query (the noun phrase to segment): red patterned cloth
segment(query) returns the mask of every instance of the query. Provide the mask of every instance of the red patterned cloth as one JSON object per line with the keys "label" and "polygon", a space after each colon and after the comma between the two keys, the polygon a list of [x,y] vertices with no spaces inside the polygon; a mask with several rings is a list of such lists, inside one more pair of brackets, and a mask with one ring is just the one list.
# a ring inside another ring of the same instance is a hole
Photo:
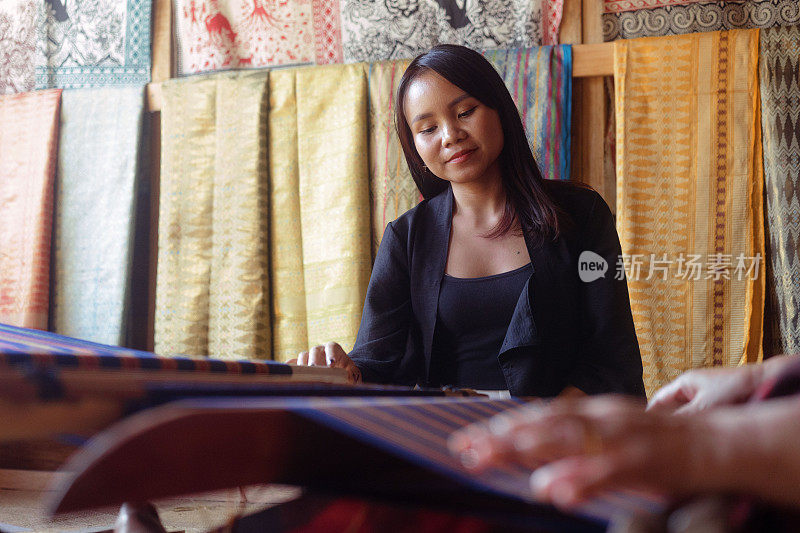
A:
{"label": "red patterned cloth", "polygon": [[190,74],[210,71],[292,64],[341,62],[342,56],[338,4],[337,0],[176,0],[176,31],[179,74]]}
{"label": "red patterned cloth", "polygon": [[0,205],[0,318],[0,322],[23,327],[46,329],[48,323],[50,247],[52,224],[54,181],[61,90],[47,90],[0,97]]}

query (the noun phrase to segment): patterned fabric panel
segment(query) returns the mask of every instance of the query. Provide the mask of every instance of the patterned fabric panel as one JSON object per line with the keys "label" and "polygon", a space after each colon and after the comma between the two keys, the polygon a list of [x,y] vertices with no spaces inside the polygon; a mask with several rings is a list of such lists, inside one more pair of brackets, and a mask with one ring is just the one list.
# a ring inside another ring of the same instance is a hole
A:
{"label": "patterned fabric panel", "polygon": [[37,18],[38,12],[36,5],[36,0],[5,0],[0,3],[0,59],[0,94],[8,94],[33,91],[35,84],[35,63]]}
{"label": "patterned fabric panel", "polygon": [[277,2],[264,0],[175,0],[177,48],[178,52],[178,74],[183,75],[201,72],[292,64],[342,62],[339,22],[338,2],[333,0],[298,0]]}
{"label": "patterned fabric panel", "polygon": [[[669,2],[674,5],[629,11],[606,12],[603,16],[603,31],[605,41],[653,36],[661,36],[722,30],[753,28],[766,28],[800,23],[800,4],[795,0],[760,0],[734,1],[727,0],[715,2]],[[645,0],[649,5],[652,0]]]}
{"label": "patterned fabric panel", "polygon": [[411,58],[439,43],[450,43],[461,44],[477,50],[495,48],[520,48],[537,46],[543,43],[542,26],[542,0],[479,0],[472,2],[464,2],[457,0],[387,0],[380,2],[368,0],[341,0],[342,43],[344,61],[377,61],[391,59]]}
{"label": "patterned fabric panel", "polygon": [[376,254],[387,224],[415,206],[422,198],[410,173],[395,127],[394,112],[395,97],[400,80],[410,60],[397,60],[373,63],[369,65],[369,113],[370,167],[370,185],[372,213],[372,256]]}
{"label": "patterned fabric panel", "polygon": [[36,69],[36,88],[75,88],[114,85],[142,85],[150,82],[151,56],[151,0],[97,0],[93,1],[41,0],[42,13],[39,24]]}
{"label": "patterned fabric panel", "polygon": [[763,187],[757,74],[758,52],[758,29],[721,32],[615,42],[615,64],[617,125],[617,223],[628,280],[632,310],[644,366],[644,380],[649,395],[690,367],[731,366],[760,360],[764,301]]}
{"label": "patterned fabric panel", "polygon": [[[667,6],[680,5],[686,5],[701,2],[704,0],[604,0],[604,13],[610,13],[632,11],[643,9],[650,9]],[[730,2],[742,2],[750,0],[727,0]]]}
{"label": "patterned fabric panel", "polygon": [[765,328],[774,331],[770,345],[765,346],[766,354],[800,352],[800,26],[767,29],[761,32],[759,60],[766,203],[767,211],[768,257],[767,270],[768,274],[767,299],[772,305]]}
{"label": "patterned fabric panel", "polygon": [[298,159],[296,75],[294,69],[275,69],[270,74],[270,108],[268,120],[269,131],[281,133],[269,135],[270,211],[270,271],[273,326],[273,351],[275,360],[286,360],[296,357],[300,351],[308,350],[308,332],[303,261],[303,241],[300,221],[301,203]]}
{"label": "patterned fabric panel", "polygon": [[152,353],[105,345],[64,336],[48,332],[19,328],[0,323],[0,364],[15,365],[27,365],[31,364],[46,366],[54,365],[77,369],[166,370],[245,374],[270,374],[291,375],[293,370],[290,366],[269,361],[227,361],[208,359],[194,359],[186,357],[159,357]]}
{"label": "patterned fabric panel", "polygon": [[48,329],[49,285],[54,180],[58,139],[59,110],[61,89],[0,96],[0,212],[0,309],[0,321],[23,327]]}
{"label": "patterned fabric panel", "polygon": [[[367,82],[364,63],[347,65],[330,65],[296,70],[298,184],[300,199],[299,219],[301,228],[304,278],[308,335],[307,344],[303,349],[331,340],[338,341],[348,352],[354,344],[371,271],[368,145]],[[275,292],[283,288],[273,285]]]}
{"label": "patterned fabric panel", "polygon": [[267,138],[268,74],[264,72],[237,73],[165,83],[162,116],[162,154],[155,334],[156,352],[165,355],[181,354],[260,359],[269,357],[271,350],[268,286],[267,226],[268,220],[267,182]]}
{"label": "patterned fabric panel", "polygon": [[572,47],[568,46],[545,46],[537,48],[487,51],[485,55],[502,76],[519,110],[528,139],[543,177],[549,179],[569,179],[571,146],[572,100]]}
{"label": "patterned fabric panel", "polygon": [[52,329],[61,334],[113,345],[125,343],[134,230],[140,138],[145,100],[142,86],[77,89],[64,92],[62,98],[58,169],[56,190],[57,204],[54,232],[54,250],[51,322]]}

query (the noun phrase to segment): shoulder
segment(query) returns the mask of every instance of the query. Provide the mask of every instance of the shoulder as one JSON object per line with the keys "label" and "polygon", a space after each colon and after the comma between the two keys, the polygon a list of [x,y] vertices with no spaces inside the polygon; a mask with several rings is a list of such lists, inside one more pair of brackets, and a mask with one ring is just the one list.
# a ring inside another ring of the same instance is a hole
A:
{"label": "shoulder", "polygon": [[423,200],[413,208],[407,211],[396,219],[388,224],[387,229],[390,228],[399,235],[411,236],[419,227],[428,227],[436,223],[437,219],[447,207],[450,193],[449,188],[432,198]]}
{"label": "shoulder", "polygon": [[579,183],[560,180],[543,180],[545,190],[553,201],[560,209],[568,214],[577,222],[581,219],[590,217],[597,208],[607,208],[607,205],[599,193],[587,185]]}

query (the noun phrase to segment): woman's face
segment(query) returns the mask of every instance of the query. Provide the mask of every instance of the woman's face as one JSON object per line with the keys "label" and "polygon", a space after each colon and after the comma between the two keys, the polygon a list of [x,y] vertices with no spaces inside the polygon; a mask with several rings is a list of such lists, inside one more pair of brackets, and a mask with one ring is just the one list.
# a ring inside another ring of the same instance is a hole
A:
{"label": "woman's face", "polygon": [[410,128],[416,149],[429,170],[439,178],[455,183],[467,183],[476,181],[500,179],[499,157],[504,143],[503,132],[498,113],[433,71],[427,71],[412,81],[405,95],[404,114]]}

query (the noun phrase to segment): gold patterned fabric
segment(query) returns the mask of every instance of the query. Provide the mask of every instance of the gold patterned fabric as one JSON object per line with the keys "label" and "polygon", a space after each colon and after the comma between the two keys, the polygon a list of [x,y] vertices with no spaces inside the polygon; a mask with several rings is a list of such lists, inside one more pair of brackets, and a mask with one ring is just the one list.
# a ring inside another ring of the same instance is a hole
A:
{"label": "gold patterned fabric", "polygon": [[270,323],[268,293],[268,222],[267,139],[268,73],[242,73],[168,82],[164,86],[164,102],[162,112],[162,155],[155,335],[155,351],[161,354],[211,355],[223,358],[267,358],[271,351]]}
{"label": "gold patterned fabric", "polygon": [[308,337],[303,260],[303,244],[300,217],[300,197],[297,143],[297,122],[296,69],[281,69],[272,72],[270,78],[269,144],[270,200],[270,233],[272,305],[274,359],[284,361],[296,356],[298,352],[308,348]]}
{"label": "gold patterned fabric", "polygon": [[369,216],[369,187],[367,149],[367,82],[363,63],[273,71],[270,82],[271,104],[270,117],[271,264],[274,359],[287,360],[313,345],[336,340],[349,351],[355,341],[371,267]]}
{"label": "gold patterned fabric", "polygon": [[369,65],[369,125],[370,155],[370,186],[372,213],[372,245],[373,257],[377,251],[386,225],[414,206],[422,199],[409,171],[394,124],[394,99],[400,80],[410,61],[405,60],[374,62]]}
{"label": "gold patterned fabric", "polygon": [[763,171],[761,150],[758,78],[758,30],[731,31],[615,42],[615,60],[617,139],[617,224],[626,265],[633,314],[644,365],[644,381],[649,394],[690,367],[737,365],[760,360],[764,301]]}
{"label": "gold patterned fabric", "polygon": [[339,342],[348,351],[355,341],[371,269],[368,160],[367,94],[366,65],[359,63],[348,65],[333,65],[297,69],[296,81],[299,193],[308,338],[308,346],[331,340]]}

